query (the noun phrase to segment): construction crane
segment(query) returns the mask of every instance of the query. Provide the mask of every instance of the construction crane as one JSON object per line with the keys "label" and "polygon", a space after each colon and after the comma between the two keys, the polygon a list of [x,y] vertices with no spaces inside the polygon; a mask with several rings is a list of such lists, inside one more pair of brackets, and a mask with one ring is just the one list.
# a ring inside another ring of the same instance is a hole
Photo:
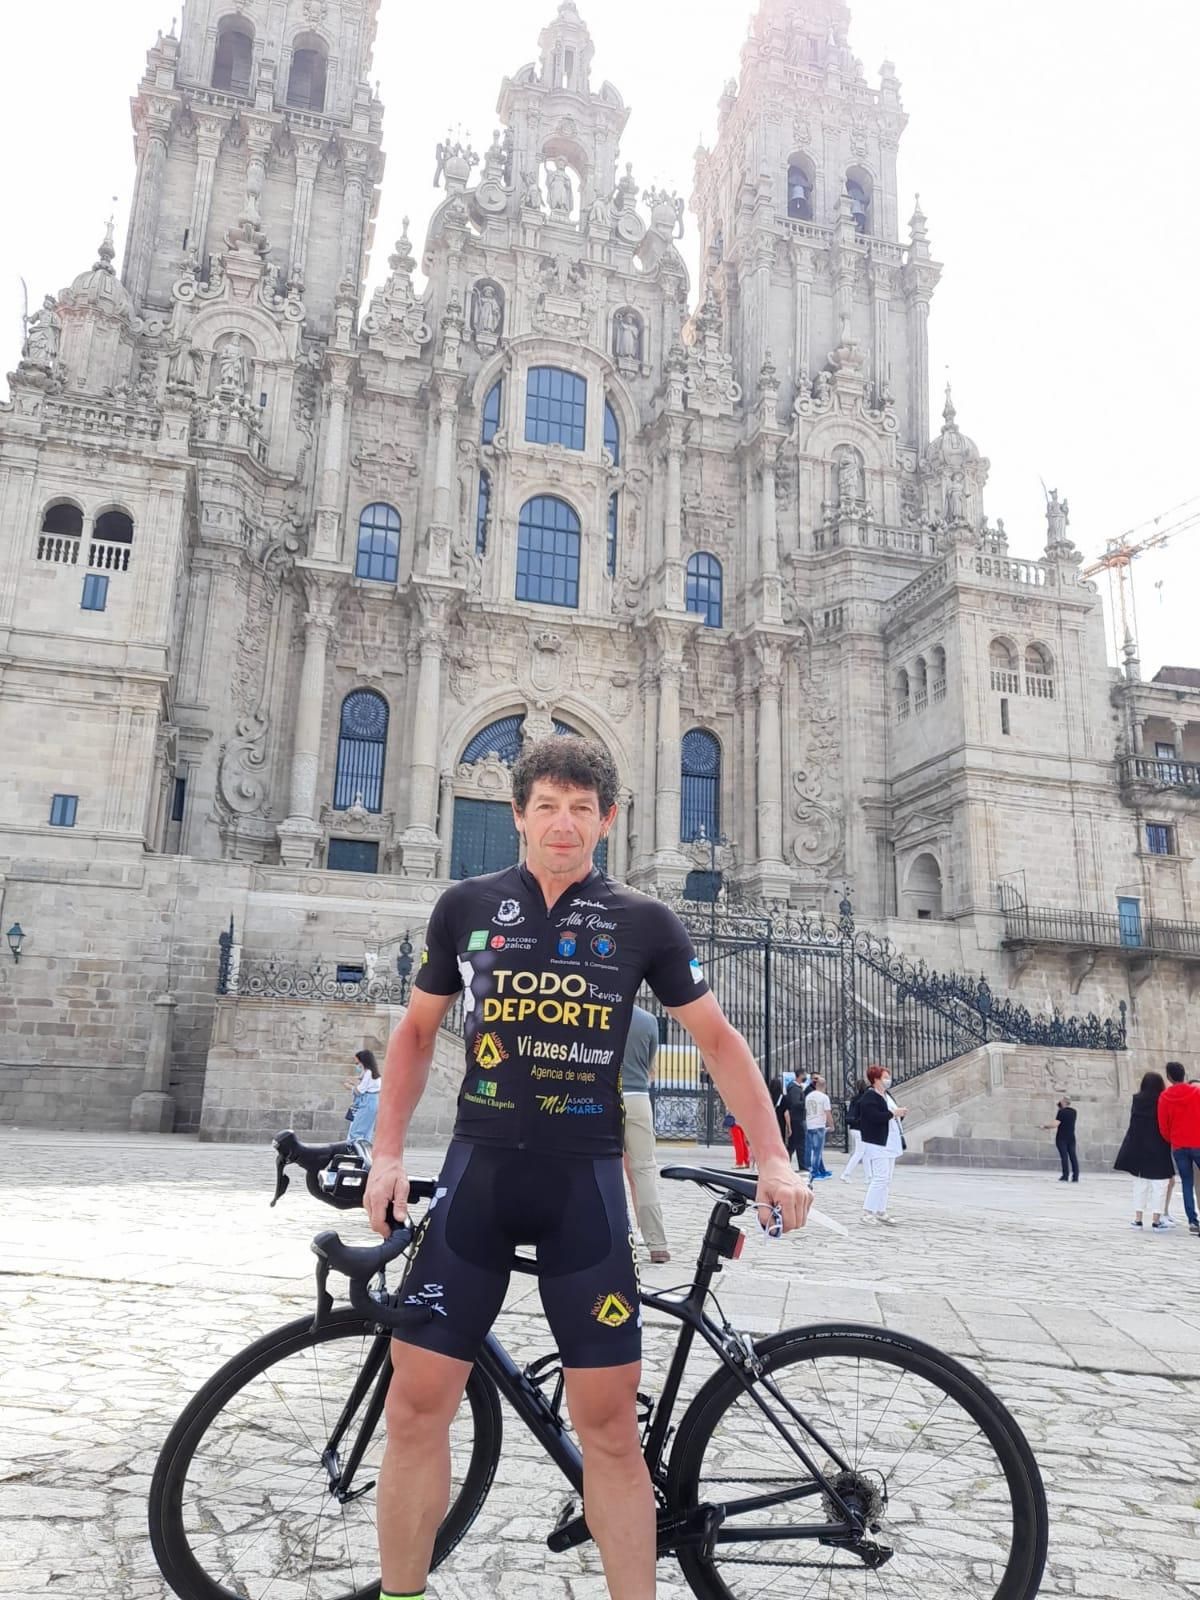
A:
{"label": "construction crane", "polygon": [[1119,661],[1123,654],[1127,664],[1139,656],[1136,610],[1131,568],[1135,558],[1200,524],[1200,496],[1195,496],[1107,541],[1102,555],[1082,569],[1082,577],[1092,577],[1103,571],[1109,572],[1110,612],[1114,633],[1114,646]]}

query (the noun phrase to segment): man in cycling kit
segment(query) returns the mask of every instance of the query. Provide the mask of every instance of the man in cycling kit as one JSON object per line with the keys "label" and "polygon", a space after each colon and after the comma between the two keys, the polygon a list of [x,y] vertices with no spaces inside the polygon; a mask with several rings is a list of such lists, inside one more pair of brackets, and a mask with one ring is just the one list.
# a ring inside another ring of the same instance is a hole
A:
{"label": "man in cycling kit", "polygon": [[449,1430],[476,1352],[502,1306],[515,1246],[536,1246],[542,1302],[563,1359],[568,1405],[583,1450],[585,1510],[614,1600],[653,1600],[656,1511],[636,1421],[641,1329],[636,1268],[622,1181],[622,1110],[619,1073],[635,995],[644,981],[695,1041],[715,1083],[759,1156],[758,1200],[780,1208],[786,1230],[803,1225],[812,1200],[807,1187],[792,1171],[766,1087],[748,1047],[712,997],[686,931],[666,905],[609,881],[592,863],[593,851],[615,821],[617,773],[603,748],[572,736],[555,736],[528,747],[513,768],[513,815],[525,845],[525,864],[453,885],[434,906],[409,1008],[389,1041],[365,1206],[373,1228],[386,1235],[388,1205],[403,1216],[409,1187],[402,1153],[408,1125],[426,1084],[438,1030],[453,1000],[463,992],[466,1065],[454,1135],[404,1281],[406,1303],[426,1314],[395,1336],[387,1408],[388,1444],[377,1487],[382,1597],[422,1597],[435,1536],[450,1499]]}

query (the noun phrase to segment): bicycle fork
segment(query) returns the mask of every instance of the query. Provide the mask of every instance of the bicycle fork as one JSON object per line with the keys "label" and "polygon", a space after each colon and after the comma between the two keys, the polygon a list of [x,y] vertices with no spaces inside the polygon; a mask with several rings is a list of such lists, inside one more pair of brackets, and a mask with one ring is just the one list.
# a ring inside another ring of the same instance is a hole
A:
{"label": "bicycle fork", "polygon": [[[392,1373],[388,1337],[380,1334],[356,1378],[349,1395],[321,1456],[321,1462],[329,1481],[329,1493],[341,1504],[347,1504],[366,1494],[375,1487],[375,1480],[353,1488],[353,1480],[382,1417]],[[365,1398],[366,1408],[344,1466],[340,1456],[341,1445]]]}

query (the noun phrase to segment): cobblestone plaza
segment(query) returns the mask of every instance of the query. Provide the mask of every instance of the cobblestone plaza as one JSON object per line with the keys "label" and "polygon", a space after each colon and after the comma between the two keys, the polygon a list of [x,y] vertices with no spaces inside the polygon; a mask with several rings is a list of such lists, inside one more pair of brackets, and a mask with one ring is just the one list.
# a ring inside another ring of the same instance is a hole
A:
{"label": "cobblestone plaza", "polygon": [[[900,1167],[894,1190],[895,1231],[858,1231],[859,1190],[823,1183],[817,1205],[851,1230],[849,1238],[815,1225],[777,1245],[751,1243],[717,1286],[730,1319],[758,1332],[810,1321],[849,1319],[904,1329],[960,1357],[995,1389],[1026,1430],[1046,1480],[1051,1510],[1050,1557],[1042,1594],[1092,1600],[1190,1600],[1200,1585],[1200,1309],[1195,1292],[1199,1242],[1180,1229],[1159,1238],[1129,1229],[1126,1180],[1101,1172],[1062,1188],[1048,1175]],[[264,1147],[206,1146],[178,1138],[8,1133],[0,1142],[0,1422],[0,1594],[7,1600],[86,1595],[101,1600],[165,1600],[146,1537],[146,1497],[156,1452],[181,1406],[228,1355],[312,1306],[310,1238],[332,1218],[296,1187],[271,1211],[272,1155]],[[431,1600],[604,1600],[594,1551],[551,1556],[544,1541],[566,1496],[566,1487],[508,1416],[498,1480],[471,1535],[430,1583]],[[673,1265],[643,1270],[661,1287],[685,1275],[707,1207],[703,1194],[664,1184]],[[500,1322],[500,1336],[520,1360],[548,1348],[534,1285],[519,1279]],[[660,1370],[669,1330],[651,1321],[646,1342],[651,1379]],[[672,1562],[659,1565],[660,1600],[680,1600],[688,1592]],[[339,1220],[345,1237],[366,1233],[355,1213]],[[436,1154],[412,1155],[414,1173],[434,1171]]]}

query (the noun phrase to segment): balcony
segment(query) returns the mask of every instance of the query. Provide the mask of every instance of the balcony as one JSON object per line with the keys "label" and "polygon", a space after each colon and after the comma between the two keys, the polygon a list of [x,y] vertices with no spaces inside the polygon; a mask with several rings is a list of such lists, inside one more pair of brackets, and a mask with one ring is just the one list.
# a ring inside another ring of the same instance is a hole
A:
{"label": "balcony", "polygon": [[1131,955],[1164,955],[1200,961],[1200,925],[1142,915],[1140,909],[1111,913],[1027,906],[1014,897],[1002,894],[1006,947],[1055,945],[1076,951],[1121,950]]}
{"label": "balcony", "polygon": [[1170,758],[1155,759],[1138,756],[1124,759],[1122,766],[1122,779],[1125,786],[1144,785],[1157,789],[1193,789],[1200,792],[1200,763],[1188,762]]}

